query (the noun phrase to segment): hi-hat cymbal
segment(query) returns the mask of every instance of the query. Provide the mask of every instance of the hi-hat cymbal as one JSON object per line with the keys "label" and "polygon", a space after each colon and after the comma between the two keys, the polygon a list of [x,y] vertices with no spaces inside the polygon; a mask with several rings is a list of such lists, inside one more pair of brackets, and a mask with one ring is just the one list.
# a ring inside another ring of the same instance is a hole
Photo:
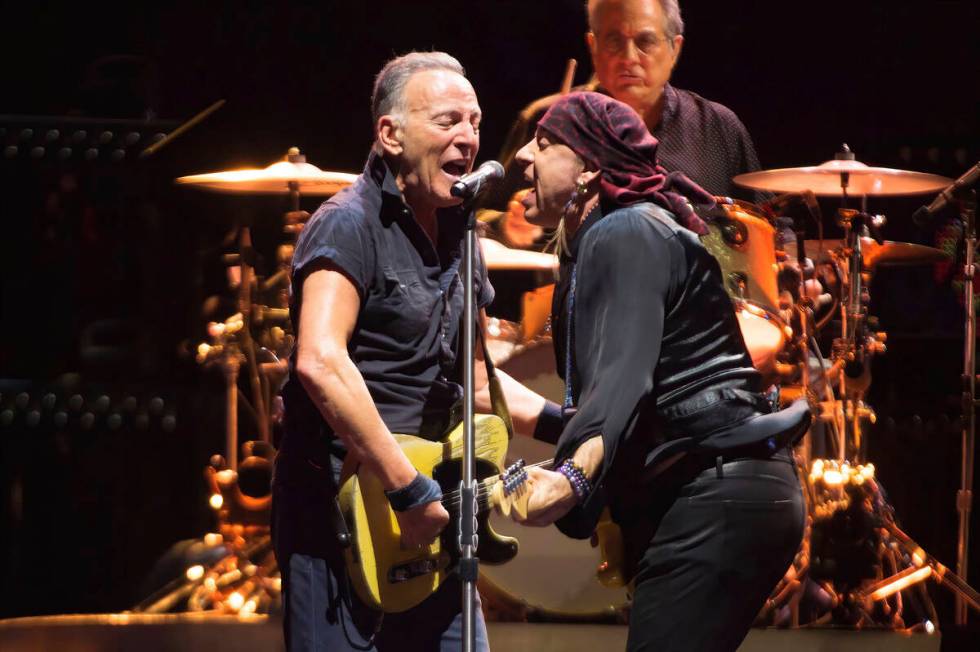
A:
{"label": "hi-hat cymbal", "polygon": [[[862,237],[861,244],[863,262],[866,269],[873,269],[877,267],[929,264],[949,261],[949,256],[942,250],[928,246],[911,243],[892,241],[884,241],[880,244],[871,237]],[[819,261],[823,256],[824,252],[843,249],[845,241],[837,239],[826,239],[822,241],[816,240],[807,240],[804,244],[807,256],[815,261]]]}
{"label": "hi-hat cymbal", "polygon": [[953,182],[949,178],[932,174],[888,168],[872,167],[855,160],[829,160],[817,166],[765,170],[737,175],[732,180],[737,184],[751,189],[775,192],[795,192],[812,191],[815,195],[838,196],[842,194],[842,175],[847,173],[847,193],[853,195],[892,196],[922,194],[939,191]]}
{"label": "hi-hat cymbal", "polygon": [[353,183],[357,175],[348,173],[323,171],[311,164],[303,162],[279,161],[265,168],[229,170],[181,177],[177,179],[178,183],[215,191],[236,194],[276,194],[290,192],[289,183],[295,181],[301,194],[327,196],[332,195]]}
{"label": "hi-hat cymbal", "polygon": [[513,270],[546,271],[554,272],[558,267],[558,258],[554,254],[544,253],[534,251],[509,248],[498,242],[487,238],[480,238],[483,255],[488,270]]}

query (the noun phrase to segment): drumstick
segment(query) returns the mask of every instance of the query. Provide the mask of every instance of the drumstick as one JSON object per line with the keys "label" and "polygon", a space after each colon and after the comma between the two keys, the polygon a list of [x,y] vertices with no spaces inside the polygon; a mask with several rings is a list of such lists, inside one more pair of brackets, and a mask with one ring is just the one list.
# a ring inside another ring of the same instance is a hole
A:
{"label": "drumstick", "polygon": [[562,84],[560,88],[559,94],[563,95],[569,93],[571,89],[577,65],[576,59],[570,58],[567,63]]}

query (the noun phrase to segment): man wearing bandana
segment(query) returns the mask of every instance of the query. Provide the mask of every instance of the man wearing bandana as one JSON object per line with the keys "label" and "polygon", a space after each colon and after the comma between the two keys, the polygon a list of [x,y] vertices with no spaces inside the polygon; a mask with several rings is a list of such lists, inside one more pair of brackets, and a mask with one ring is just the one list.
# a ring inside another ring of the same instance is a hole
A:
{"label": "man wearing bandana", "polygon": [[529,222],[558,230],[561,267],[552,313],[557,366],[567,386],[554,472],[531,468],[532,489],[526,523],[539,526],[555,522],[569,537],[584,538],[592,533],[598,513],[606,506],[625,535],[625,574],[634,586],[628,644],[629,650],[736,650],[765,599],[792,560],[802,536],[804,512],[801,490],[789,448],[802,434],[811,420],[805,400],[772,414],[740,333],[717,263],[698,240],[707,229],[690,204],[712,204],[712,196],[682,174],[665,170],[657,161],[657,143],[633,109],[601,93],[579,92],[563,96],[542,117],[535,136],[515,156],[532,188],[523,201]]}

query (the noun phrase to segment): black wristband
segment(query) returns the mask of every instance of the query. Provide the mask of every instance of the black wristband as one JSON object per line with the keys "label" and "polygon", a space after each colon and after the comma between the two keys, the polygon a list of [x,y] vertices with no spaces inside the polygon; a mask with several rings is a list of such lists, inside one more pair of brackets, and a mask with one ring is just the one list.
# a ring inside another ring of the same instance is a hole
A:
{"label": "black wristband", "polygon": [[553,444],[557,443],[563,429],[562,408],[556,403],[551,401],[547,401],[539,414],[533,434],[534,439]]}
{"label": "black wristband", "polygon": [[441,500],[442,494],[440,485],[432,479],[418,472],[415,477],[409,484],[397,489],[384,492],[395,512],[402,512],[427,503]]}

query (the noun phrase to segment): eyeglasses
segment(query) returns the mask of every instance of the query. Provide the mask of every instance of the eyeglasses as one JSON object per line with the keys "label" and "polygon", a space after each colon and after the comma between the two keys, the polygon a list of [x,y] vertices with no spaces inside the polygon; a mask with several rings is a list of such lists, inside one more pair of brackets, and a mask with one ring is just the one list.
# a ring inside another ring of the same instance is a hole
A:
{"label": "eyeglasses", "polygon": [[614,55],[621,55],[627,50],[628,42],[632,41],[638,51],[648,56],[655,54],[662,43],[670,43],[670,39],[662,38],[652,31],[643,31],[630,39],[618,32],[612,32],[596,38],[600,49],[607,54]]}

